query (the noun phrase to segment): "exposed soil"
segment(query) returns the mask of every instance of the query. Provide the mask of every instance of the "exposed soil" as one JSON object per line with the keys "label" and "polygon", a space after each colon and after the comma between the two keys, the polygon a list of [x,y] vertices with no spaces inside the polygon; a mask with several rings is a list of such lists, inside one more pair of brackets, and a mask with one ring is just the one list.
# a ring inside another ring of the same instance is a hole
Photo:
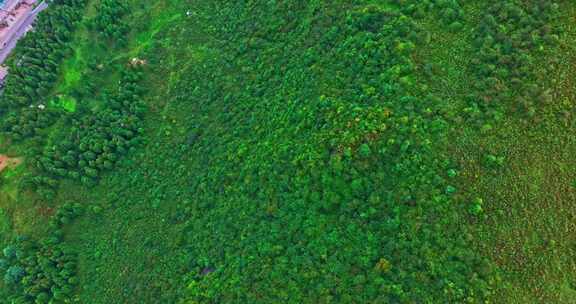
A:
{"label": "exposed soil", "polygon": [[5,155],[1,155],[0,153],[0,172],[7,168],[12,168],[17,167],[20,163],[21,165],[22,159],[20,158],[11,158]]}

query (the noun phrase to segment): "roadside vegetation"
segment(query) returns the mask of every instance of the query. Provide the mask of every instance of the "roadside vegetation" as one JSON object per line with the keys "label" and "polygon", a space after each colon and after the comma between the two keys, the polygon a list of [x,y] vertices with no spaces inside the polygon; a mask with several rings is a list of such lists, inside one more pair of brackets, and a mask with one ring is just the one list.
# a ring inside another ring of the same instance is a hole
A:
{"label": "roadside vegetation", "polygon": [[501,1],[302,1],[264,2],[128,0],[54,1],[10,58],[10,73],[2,97],[0,153],[24,157],[23,165],[2,172],[0,187],[1,303],[571,303],[576,293],[574,219],[575,180],[574,96],[575,31],[569,22],[576,16],[576,5],[568,1],[511,0]]}

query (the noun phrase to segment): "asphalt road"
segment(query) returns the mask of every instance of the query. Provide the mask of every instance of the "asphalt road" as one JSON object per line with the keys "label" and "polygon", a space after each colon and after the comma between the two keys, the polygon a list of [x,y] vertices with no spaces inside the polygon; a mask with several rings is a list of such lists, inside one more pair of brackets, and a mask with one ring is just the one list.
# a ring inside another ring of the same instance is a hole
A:
{"label": "asphalt road", "polygon": [[2,4],[2,8],[10,10],[11,9],[17,4],[19,0],[7,0]]}
{"label": "asphalt road", "polygon": [[27,33],[28,27],[32,25],[37,15],[49,6],[46,2],[41,2],[35,9],[28,13],[28,16],[15,28],[8,34],[8,41],[2,42],[4,45],[0,50],[0,64],[2,64],[16,45],[17,41]]}

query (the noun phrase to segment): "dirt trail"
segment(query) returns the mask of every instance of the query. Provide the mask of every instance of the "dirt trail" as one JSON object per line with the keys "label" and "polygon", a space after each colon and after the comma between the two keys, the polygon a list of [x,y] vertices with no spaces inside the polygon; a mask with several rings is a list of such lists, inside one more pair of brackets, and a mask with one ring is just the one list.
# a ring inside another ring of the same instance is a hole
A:
{"label": "dirt trail", "polygon": [[21,158],[11,158],[5,155],[1,155],[0,153],[0,172],[7,168],[13,168],[21,164],[22,160]]}

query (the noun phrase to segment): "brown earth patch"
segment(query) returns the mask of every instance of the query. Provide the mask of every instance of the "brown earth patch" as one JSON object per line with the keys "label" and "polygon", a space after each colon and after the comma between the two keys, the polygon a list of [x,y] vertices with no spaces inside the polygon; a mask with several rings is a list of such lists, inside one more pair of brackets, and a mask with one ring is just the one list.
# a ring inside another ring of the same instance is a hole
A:
{"label": "brown earth patch", "polygon": [[1,172],[7,168],[14,168],[21,164],[22,160],[21,158],[11,158],[5,155],[0,155],[0,172]]}

